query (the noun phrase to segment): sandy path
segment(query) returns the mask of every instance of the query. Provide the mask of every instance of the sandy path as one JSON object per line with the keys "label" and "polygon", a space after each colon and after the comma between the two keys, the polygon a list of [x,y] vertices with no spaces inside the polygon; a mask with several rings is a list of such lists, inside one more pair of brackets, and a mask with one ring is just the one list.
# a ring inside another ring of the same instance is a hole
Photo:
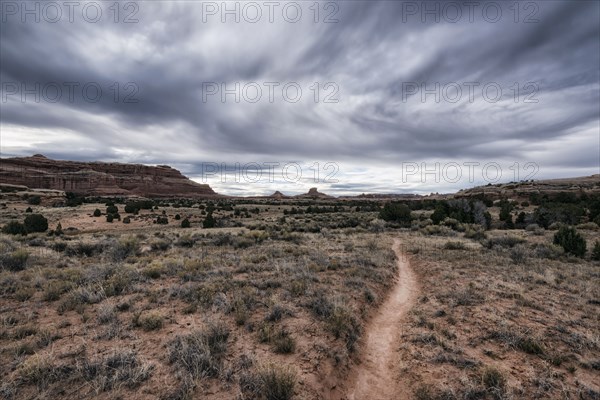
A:
{"label": "sandy path", "polygon": [[417,281],[406,256],[402,253],[399,239],[394,239],[393,249],[398,259],[398,279],[395,286],[386,301],[379,309],[366,329],[366,337],[362,362],[351,376],[350,387],[347,396],[349,400],[398,400],[410,398],[409,394],[398,384],[393,374],[397,369],[397,346],[402,330],[403,319],[414,303],[418,292]]}

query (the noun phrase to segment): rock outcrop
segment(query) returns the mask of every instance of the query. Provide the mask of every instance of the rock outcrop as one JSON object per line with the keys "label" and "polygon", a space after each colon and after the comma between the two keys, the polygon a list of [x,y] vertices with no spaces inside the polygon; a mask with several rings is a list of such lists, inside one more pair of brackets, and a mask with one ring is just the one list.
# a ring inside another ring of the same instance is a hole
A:
{"label": "rock outcrop", "polygon": [[315,188],[310,188],[308,193],[295,196],[297,198],[301,198],[320,199],[332,199],[335,197],[320,192]]}
{"label": "rock outcrop", "polygon": [[39,154],[29,157],[0,159],[0,181],[5,184],[22,185],[29,188],[58,190],[88,196],[133,196],[156,197],[219,197],[207,184],[200,184],[192,181],[183,175],[179,171],[168,166],[150,166],[138,164],[64,161],[49,159]]}
{"label": "rock outcrop", "polygon": [[495,199],[508,198],[527,198],[533,194],[545,194],[550,195],[565,192],[580,194],[584,193],[589,194],[596,194],[600,193],[600,174],[590,176],[571,178],[540,180],[534,180],[482,186],[461,190],[452,196],[457,198],[484,195],[489,198]]}
{"label": "rock outcrop", "polygon": [[277,191],[272,194],[273,195],[268,196],[269,198],[278,199],[285,199],[290,197],[283,194],[279,191]]}

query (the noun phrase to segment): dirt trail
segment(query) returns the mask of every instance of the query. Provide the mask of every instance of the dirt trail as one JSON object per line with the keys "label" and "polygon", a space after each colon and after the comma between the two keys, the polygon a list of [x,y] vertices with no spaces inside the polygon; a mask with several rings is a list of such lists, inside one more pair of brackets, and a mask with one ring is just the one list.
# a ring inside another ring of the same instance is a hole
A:
{"label": "dirt trail", "polygon": [[389,296],[379,309],[374,317],[366,328],[366,337],[362,362],[350,376],[349,387],[347,394],[348,400],[398,400],[410,398],[409,394],[400,386],[395,378],[394,373],[398,369],[397,359],[398,355],[397,350],[402,330],[402,323],[405,316],[412,306],[417,296],[418,288],[416,278],[410,267],[407,256],[401,252],[400,239],[394,239],[393,249],[398,259],[398,279]]}

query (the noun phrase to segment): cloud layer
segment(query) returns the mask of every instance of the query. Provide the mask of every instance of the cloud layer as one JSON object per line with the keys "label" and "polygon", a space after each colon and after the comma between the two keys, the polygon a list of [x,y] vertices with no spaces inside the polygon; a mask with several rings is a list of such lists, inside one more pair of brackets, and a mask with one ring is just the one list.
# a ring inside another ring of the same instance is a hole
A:
{"label": "cloud layer", "polygon": [[[329,2],[193,2],[120,2],[118,10],[103,2],[81,2],[71,11],[60,2],[54,7],[37,2],[3,2],[0,47],[1,112],[0,119],[2,156],[38,153],[62,159],[121,161],[174,165],[197,180],[207,180],[217,191],[230,194],[265,194],[277,189],[297,194],[314,185],[335,195],[366,192],[416,192],[447,191],[489,181],[483,166],[493,161],[502,167],[502,181],[528,176],[524,166],[533,162],[539,167],[536,177],[587,175],[600,172],[600,3],[592,1],[478,2],[476,7],[467,2],[348,1]],[[252,180],[247,173],[225,179],[213,172],[212,163],[245,172],[269,162],[278,163],[275,179]],[[302,169],[302,179],[290,179],[283,167],[296,162]],[[461,165],[462,179],[456,182],[449,175],[454,163]],[[470,162],[479,163],[474,180],[466,179]],[[423,170],[438,168],[438,172],[422,175]],[[322,180],[337,167],[332,179]]]}

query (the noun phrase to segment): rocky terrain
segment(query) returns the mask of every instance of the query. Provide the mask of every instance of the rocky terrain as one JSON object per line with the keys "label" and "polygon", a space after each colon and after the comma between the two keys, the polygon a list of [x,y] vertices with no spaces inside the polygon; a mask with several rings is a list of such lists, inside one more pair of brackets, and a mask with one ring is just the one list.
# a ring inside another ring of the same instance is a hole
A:
{"label": "rocky terrain", "polygon": [[461,190],[453,196],[458,197],[467,197],[476,196],[484,194],[489,197],[499,199],[507,196],[514,198],[525,198],[534,193],[540,194],[543,193],[549,195],[562,192],[581,193],[600,193],[600,174],[596,174],[590,176],[570,178],[545,180],[534,180],[482,186]]}
{"label": "rocky terrain", "polygon": [[40,155],[30,157],[0,159],[0,181],[5,185],[20,185],[30,188],[55,190],[74,193],[87,196],[119,195],[130,196],[161,197],[193,197],[206,198],[219,196],[206,184],[200,184],[192,181],[182,175],[179,171],[168,166],[149,166],[137,164],[110,163],[98,162],[84,162],[53,160]]}

